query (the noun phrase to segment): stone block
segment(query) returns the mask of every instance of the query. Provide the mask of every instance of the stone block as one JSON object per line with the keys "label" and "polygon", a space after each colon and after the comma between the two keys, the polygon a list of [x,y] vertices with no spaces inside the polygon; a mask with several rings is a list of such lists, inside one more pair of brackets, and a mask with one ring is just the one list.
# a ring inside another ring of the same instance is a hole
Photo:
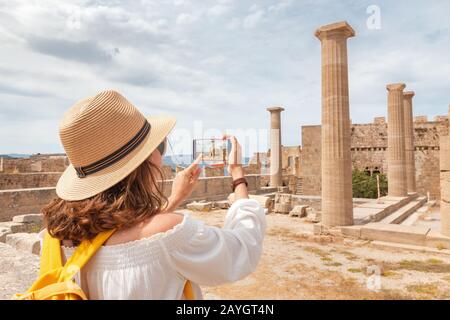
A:
{"label": "stone block", "polygon": [[435,248],[444,249],[450,249],[450,237],[442,235],[443,234],[434,231],[430,231],[426,236],[426,246]]}
{"label": "stone block", "polygon": [[187,208],[190,210],[197,211],[211,211],[212,207],[212,202],[194,202],[187,204]]}
{"label": "stone block", "polygon": [[[250,200],[251,199],[254,199],[259,202],[262,207],[268,210],[269,213],[273,211],[274,203],[273,199],[272,198],[268,196],[258,195],[249,195]],[[228,200],[231,204],[232,203],[235,201],[235,195],[236,194],[232,193],[228,196]]]}
{"label": "stone block", "polygon": [[1,222],[0,224],[0,228],[6,228],[10,229],[12,233],[16,233],[27,232],[29,228],[29,227],[27,224],[14,222],[13,221],[10,221],[6,222]]}
{"label": "stone block", "polygon": [[298,217],[306,217],[307,215],[307,208],[309,208],[309,206],[305,205],[296,205],[298,206],[294,206],[294,208],[289,212],[289,216]]}
{"label": "stone block", "polygon": [[421,245],[425,245],[425,239],[427,234],[431,229],[427,227],[417,226],[408,226],[393,224],[373,223],[369,223],[361,227],[361,238],[371,240],[377,240],[395,242],[399,243]]}
{"label": "stone block", "polygon": [[291,210],[291,204],[281,203],[275,203],[274,210],[275,213],[288,214]]}
{"label": "stone block", "polygon": [[313,208],[309,208],[306,210],[307,214],[306,221],[314,223],[317,223],[321,221],[321,212],[316,210]]}
{"label": "stone block", "polygon": [[344,227],[340,227],[340,228],[342,235],[351,237],[356,238],[360,238],[361,236],[361,227],[359,226],[342,226]]}
{"label": "stone block", "polygon": [[214,204],[215,207],[222,209],[228,209],[230,206],[230,202],[228,200],[224,200],[222,201],[216,201]]}
{"label": "stone block", "polygon": [[0,242],[4,242],[3,243],[6,241],[6,237],[7,235],[12,233],[11,229],[6,227],[0,227]]}
{"label": "stone block", "polygon": [[277,189],[278,192],[281,193],[289,193],[289,187],[287,186],[278,186]]}
{"label": "stone block", "polygon": [[6,235],[6,244],[11,246],[18,250],[28,251],[28,252],[39,255],[40,251],[40,243],[39,238],[37,233],[15,233]]}
{"label": "stone block", "polygon": [[291,194],[283,193],[276,193],[275,198],[275,203],[291,204],[292,200],[292,196]]}
{"label": "stone block", "polygon": [[29,223],[42,224],[43,220],[43,215],[41,214],[26,214],[22,215],[14,216],[12,221],[14,222],[21,223]]}
{"label": "stone block", "polygon": [[323,225],[318,223],[313,226],[313,234],[316,235],[321,235],[325,230],[324,226]]}

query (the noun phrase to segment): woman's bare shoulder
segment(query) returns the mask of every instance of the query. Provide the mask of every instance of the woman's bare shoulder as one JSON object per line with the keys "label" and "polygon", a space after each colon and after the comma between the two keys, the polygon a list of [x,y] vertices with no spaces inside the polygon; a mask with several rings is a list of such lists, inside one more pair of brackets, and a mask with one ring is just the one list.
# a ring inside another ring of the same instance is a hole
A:
{"label": "woman's bare shoulder", "polygon": [[124,230],[119,230],[108,239],[106,245],[112,245],[147,238],[159,233],[163,233],[175,228],[178,224],[183,223],[184,215],[175,213],[161,213],[155,215],[146,221],[140,223],[134,226]]}
{"label": "woman's bare shoulder", "polygon": [[183,221],[185,215],[169,212],[161,213],[156,215],[151,219],[143,225],[142,231],[146,238],[147,237],[157,233],[164,232],[172,229]]}

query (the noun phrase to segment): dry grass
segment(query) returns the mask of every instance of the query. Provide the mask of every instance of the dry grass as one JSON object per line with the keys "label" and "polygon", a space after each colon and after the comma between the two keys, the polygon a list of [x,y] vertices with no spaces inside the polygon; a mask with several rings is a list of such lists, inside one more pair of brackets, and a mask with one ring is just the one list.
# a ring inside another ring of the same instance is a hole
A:
{"label": "dry grass", "polygon": [[[269,216],[269,226],[267,230],[263,255],[256,271],[241,281],[216,287],[205,288],[207,293],[225,299],[361,299],[440,299],[445,298],[450,288],[450,260],[442,258],[442,260],[434,258],[439,256],[419,253],[414,255],[386,250],[375,249],[360,243],[342,243],[336,238],[331,236],[327,238],[314,236],[304,227],[298,227],[296,219],[294,223],[282,215],[279,220]],[[367,283],[366,267],[374,265],[379,267],[383,278],[381,290],[376,292],[369,290]],[[223,213],[210,213],[205,219],[216,221],[222,219]],[[397,260],[403,255],[403,260]]]}
{"label": "dry grass", "polygon": [[363,272],[362,269],[358,268],[348,268],[347,271],[353,273],[361,273]]}
{"label": "dry grass", "polygon": [[391,278],[395,278],[400,277],[402,276],[398,273],[391,270],[383,270],[381,274],[381,276]]}
{"label": "dry grass", "polygon": [[351,260],[349,261],[354,261],[358,259],[358,256],[351,252],[347,251],[341,251],[340,253],[346,257],[346,259]]}
{"label": "dry grass", "polygon": [[429,284],[425,283],[426,284],[419,284],[409,285],[406,287],[407,291],[420,294],[423,294],[435,296],[435,297],[438,296],[438,287],[436,284],[430,283]]}
{"label": "dry grass", "polygon": [[342,264],[338,262],[333,262],[329,263],[325,263],[326,266],[330,266],[335,267],[342,266]]}
{"label": "dry grass", "polygon": [[303,250],[314,254],[320,256],[322,258],[329,258],[330,253],[327,252],[321,249],[316,247],[306,246],[301,248],[303,249]]}
{"label": "dry grass", "polygon": [[305,241],[307,239],[303,235],[296,233],[291,230],[287,228],[281,227],[272,227],[266,231],[266,235],[271,236],[282,237],[284,241],[285,240]]}
{"label": "dry grass", "polygon": [[385,263],[384,266],[389,270],[409,270],[422,272],[443,273],[450,273],[450,264],[444,263],[442,261],[435,259],[429,259],[424,261],[420,260],[402,260],[398,263]]}

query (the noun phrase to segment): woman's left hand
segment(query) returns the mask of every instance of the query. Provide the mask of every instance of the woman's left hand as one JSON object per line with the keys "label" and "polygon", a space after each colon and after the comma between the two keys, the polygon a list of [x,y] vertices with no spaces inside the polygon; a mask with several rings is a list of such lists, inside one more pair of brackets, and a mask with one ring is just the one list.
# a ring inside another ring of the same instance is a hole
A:
{"label": "woman's left hand", "polygon": [[183,170],[178,172],[176,176],[173,181],[171,194],[169,198],[168,205],[165,211],[170,212],[174,210],[184,201],[191,195],[194,189],[199,177],[201,173],[201,168],[198,166],[201,159],[199,156],[190,166]]}

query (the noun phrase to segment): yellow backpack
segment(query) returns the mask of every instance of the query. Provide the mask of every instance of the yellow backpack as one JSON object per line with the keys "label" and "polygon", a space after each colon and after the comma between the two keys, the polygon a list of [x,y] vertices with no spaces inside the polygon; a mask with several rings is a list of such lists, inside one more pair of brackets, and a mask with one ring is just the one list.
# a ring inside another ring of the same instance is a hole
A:
{"label": "yellow backpack", "polygon": [[[98,234],[93,240],[83,240],[63,267],[62,262],[60,240],[52,237],[46,232],[43,244],[41,259],[39,279],[37,279],[26,293],[13,295],[13,299],[20,300],[85,300],[89,299],[73,278],[89,260],[108,238],[113,234],[115,230],[109,230]],[[190,300],[194,299],[193,289],[190,281],[187,281],[184,288],[184,295],[185,299]]]}

